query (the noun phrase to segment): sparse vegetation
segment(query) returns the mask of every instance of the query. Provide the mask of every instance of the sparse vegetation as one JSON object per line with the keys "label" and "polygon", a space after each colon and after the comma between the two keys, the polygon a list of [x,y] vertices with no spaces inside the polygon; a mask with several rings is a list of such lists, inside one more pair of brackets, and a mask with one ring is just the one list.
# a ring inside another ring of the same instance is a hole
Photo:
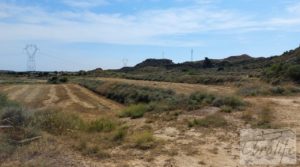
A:
{"label": "sparse vegetation", "polygon": [[205,118],[199,119],[194,119],[193,121],[189,121],[188,124],[189,127],[194,127],[196,126],[208,128],[215,128],[226,127],[228,124],[227,120],[221,114],[217,113],[217,114],[210,115],[203,117]]}
{"label": "sparse vegetation", "polygon": [[154,88],[142,86],[133,85],[121,83],[113,83],[90,80],[77,80],[76,82],[83,86],[88,88],[97,93],[111,99],[124,104],[129,104],[148,103],[154,101],[159,101],[168,98],[169,98],[176,94],[171,90],[169,90]]}
{"label": "sparse vegetation", "polygon": [[122,111],[121,112],[119,115],[121,117],[129,117],[133,119],[144,117],[142,116],[148,111],[148,107],[146,105],[142,104],[137,104],[139,105],[132,105],[126,108]]}
{"label": "sparse vegetation", "polygon": [[56,84],[67,83],[68,82],[68,78],[66,77],[56,76],[52,76],[54,77],[50,77],[47,82],[51,84]]}
{"label": "sparse vegetation", "polygon": [[82,155],[90,157],[94,157],[100,159],[102,159],[110,157],[110,155],[99,148],[99,146],[95,145],[88,145],[86,141],[81,141],[76,145],[74,146],[75,150],[79,151]]}
{"label": "sparse vegetation", "polygon": [[292,95],[300,92],[300,90],[298,87],[294,86],[273,86],[261,84],[261,85],[256,84],[258,85],[253,84],[255,85],[246,86],[239,88],[239,90],[237,92],[238,95],[243,96],[273,96],[288,95]]}
{"label": "sparse vegetation", "polygon": [[268,128],[272,128],[272,123],[273,117],[272,110],[270,108],[266,107],[262,108],[258,113],[258,118],[257,122],[253,125],[254,127],[268,129]]}
{"label": "sparse vegetation", "polygon": [[34,113],[32,120],[32,126],[36,126],[48,132],[53,134],[60,135],[68,132],[69,131],[80,130],[84,128],[84,123],[82,119],[77,115],[69,113],[64,113],[59,111],[47,110],[45,111],[38,111]]}
{"label": "sparse vegetation", "polygon": [[100,119],[99,119],[92,121],[87,125],[87,129],[92,132],[110,132],[114,130],[117,126],[116,121],[110,118],[102,118]]}
{"label": "sparse vegetation", "polygon": [[132,135],[131,139],[134,145],[134,147],[145,150],[145,149],[149,149],[154,147],[156,143],[156,141],[154,137],[152,132],[148,131],[143,131],[141,132],[137,132]]}

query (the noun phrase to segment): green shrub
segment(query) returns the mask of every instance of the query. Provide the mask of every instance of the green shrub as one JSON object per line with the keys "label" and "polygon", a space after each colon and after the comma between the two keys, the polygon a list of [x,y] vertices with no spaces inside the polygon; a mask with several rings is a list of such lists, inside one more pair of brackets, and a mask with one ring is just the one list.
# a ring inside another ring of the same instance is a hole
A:
{"label": "green shrub", "polygon": [[125,138],[127,133],[127,129],[123,127],[118,129],[113,133],[113,141],[123,141]]}
{"label": "green shrub", "polygon": [[264,95],[268,94],[267,90],[264,88],[260,86],[256,85],[252,86],[249,86],[243,87],[238,90],[237,94],[243,96],[253,96]]}
{"label": "green shrub", "polygon": [[25,124],[28,119],[28,115],[25,114],[28,113],[28,112],[19,107],[8,107],[4,109],[3,109],[0,120],[2,120],[3,124],[6,125],[10,125],[15,127],[20,126],[25,126]]}
{"label": "green shrub", "polygon": [[233,109],[231,108],[233,107],[227,106],[222,106],[221,108],[221,112],[230,113],[231,113]]}
{"label": "green shrub", "polygon": [[81,154],[85,156],[99,158],[101,159],[110,157],[111,156],[107,153],[102,151],[99,147],[100,146],[94,145],[89,145],[84,141],[80,141],[80,143],[74,147],[77,151],[81,152]]}
{"label": "green shrub", "polygon": [[84,123],[82,119],[77,115],[65,112],[47,110],[45,111],[39,111],[35,113],[31,121],[33,126],[36,126],[48,132],[53,134],[60,135],[65,133],[68,131],[76,130],[80,130],[84,127]]}
{"label": "green shrub", "polygon": [[287,72],[289,77],[294,81],[299,82],[300,82],[300,65],[294,65],[288,68],[288,72]]}
{"label": "green shrub", "polygon": [[131,84],[119,83],[106,82],[102,81],[88,80],[78,80],[77,83],[101,95],[105,96],[110,99],[114,100],[120,103],[127,104],[149,103],[151,102],[164,100],[165,99],[170,98],[175,95],[175,92],[174,92],[170,90],[140,86],[135,85]]}
{"label": "green shrub", "polygon": [[220,114],[212,114],[214,115],[209,115],[205,117],[202,119],[194,119],[194,120],[189,122],[188,125],[190,127],[198,126],[203,127],[207,127],[205,128],[212,127],[214,128],[219,127],[226,127],[228,124],[226,119]]}
{"label": "green shrub", "polygon": [[239,109],[239,108],[244,106],[245,104],[245,102],[239,98],[234,96],[226,96],[222,97],[223,96],[219,97],[215,98],[215,99],[212,103],[212,105],[218,107],[227,106],[232,108],[233,109]]}
{"label": "green shrub", "polygon": [[284,93],[286,92],[285,88],[278,86],[276,87],[272,87],[270,90],[271,94],[280,95],[286,94]]}
{"label": "green shrub", "polygon": [[100,118],[102,119],[98,119],[89,123],[87,129],[91,132],[110,132],[115,129],[117,125],[115,120],[113,120],[109,118]]}
{"label": "green shrub", "polygon": [[[5,107],[19,107],[19,104],[13,101],[9,100],[5,94],[0,94],[0,110]],[[1,115],[1,111],[0,113]]]}
{"label": "green shrub", "polygon": [[155,146],[155,139],[152,132],[148,131],[142,131],[144,132],[139,132],[138,134],[138,132],[134,134],[133,135],[131,139],[134,144],[135,147],[141,149],[146,150],[144,149],[149,149]]}
{"label": "green shrub", "polygon": [[146,105],[142,104],[137,104],[139,105],[132,105],[126,108],[122,111],[121,112],[119,115],[121,117],[129,117],[133,119],[139,118],[143,117],[146,112],[148,111],[148,107]]}
{"label": "green shrub", "polygon": [[68,78],[67,77],[63,77],[53,76],[54,77],[50,77],[47,82],[50,84],[54,84],[67,83],[68,82]]}

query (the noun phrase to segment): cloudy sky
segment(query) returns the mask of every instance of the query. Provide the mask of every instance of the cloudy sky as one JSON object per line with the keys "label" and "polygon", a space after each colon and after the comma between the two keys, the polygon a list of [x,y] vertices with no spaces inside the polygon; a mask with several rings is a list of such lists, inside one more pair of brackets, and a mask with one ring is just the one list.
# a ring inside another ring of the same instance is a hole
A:
{"label": "cloudy sky", "polygon": [[21,71],[26,70],[26,53],[24,49],[27,44],[36,44],[39,48],[36,59],[37,70],[86,70],[101,67],[106,69],[111,68],[118,68],[123,66],[123,59],[128,59],[128,65],[133,65],[147,58],[168,58],[177,62],[190,61],[190,51],[193,47],[195,60],[202,59],[206,57],[219,58],[246,53],[255,57],[277,55],[285,51],[300,46],[300,0],[171,0],[34,0],[0,0],[0,69],[15,70]]}

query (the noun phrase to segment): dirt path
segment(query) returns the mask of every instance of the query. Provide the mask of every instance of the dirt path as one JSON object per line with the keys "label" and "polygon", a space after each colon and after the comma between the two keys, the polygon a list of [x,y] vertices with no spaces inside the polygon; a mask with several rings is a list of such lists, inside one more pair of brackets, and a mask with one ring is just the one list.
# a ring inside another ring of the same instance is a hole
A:
{"label": "dirt path", "polygon": [[222,94],[231,94],[235,93],[236,89],[232,87],[222,86],[209,85],[197,84],[177,83],[166,82],[150,81],[138,80],[134,80],[115,78],[96,78],[103,81],[120,82],[125,83],[138,85],[145,86],[149,86],[158,88],[171,89],[176,91],[177,93],[188,94],[198,91],[213,92],[214,92]]}
{"label": "dirt path", "polygon": [[290,97],[262,97],[248,98],[249,101],[255,104],[268,104],[270,108],[274,111],[275,119],[274,123],[275,122],[280,124],[281,126],[289,128],[296,130],[297,140],[297,153],[300,158],[300,96],[292,96]]}

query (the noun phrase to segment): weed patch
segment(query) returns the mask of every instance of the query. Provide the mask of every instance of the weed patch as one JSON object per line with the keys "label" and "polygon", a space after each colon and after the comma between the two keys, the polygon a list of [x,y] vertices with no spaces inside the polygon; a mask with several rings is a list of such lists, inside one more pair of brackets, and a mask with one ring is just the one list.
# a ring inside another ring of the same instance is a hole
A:
{"label": "weed patch", "polygon": [[188,125],[190,127],[194,127],[196,126],[209,128],[208,127],[216,128],[221,127],[226,127],[228,124],[227,120],[220,114],[212,114],[214,115],[209,115],[201,119],[194,119],[194,120],[189,122]]}
{"label": "weed patch", "polygon": [[145,150],[148,149],[153,148],[155,146],[156,142],[156,141],[154,137],[152,132],[148,131],[142,131],[144,132],[139,132],[138,134],[138,132],[132,135],[131,139],[134,145],[134,147]]}
{"label": "weed patch", "polygon": [[142,104],[137,104],[139,105],[132,105],[128,107],[122,111],[120,112],[119,116],[122,117],[129,117],[133,119],[144,117],[142,116],[147,112],[148,108],[146,105]]}

